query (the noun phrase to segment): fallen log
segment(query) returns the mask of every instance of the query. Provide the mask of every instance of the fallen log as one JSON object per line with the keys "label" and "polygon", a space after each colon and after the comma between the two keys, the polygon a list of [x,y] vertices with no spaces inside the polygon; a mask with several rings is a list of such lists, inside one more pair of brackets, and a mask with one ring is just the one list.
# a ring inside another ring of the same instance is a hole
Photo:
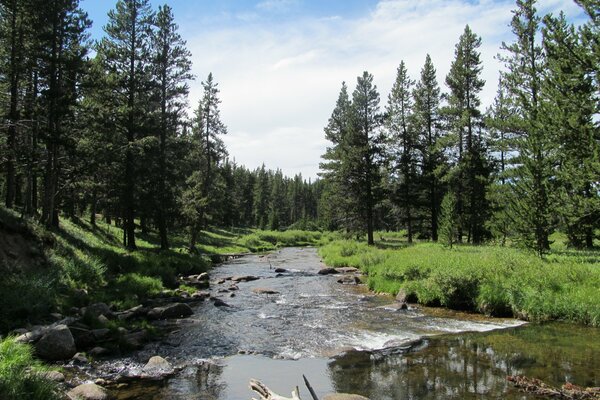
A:
{"label": "fallen log", "polygon": [[[260,395],[260,400],[302,400],[299,396],[299,390],[297,386],[292,392],[292,397],[290,398],[281,396],[277,394],[272,391],[265,385],[261,382],[252,378],[250,381],[250,389]],[[258,400],[256,399],[252,398],[254,400]]]}

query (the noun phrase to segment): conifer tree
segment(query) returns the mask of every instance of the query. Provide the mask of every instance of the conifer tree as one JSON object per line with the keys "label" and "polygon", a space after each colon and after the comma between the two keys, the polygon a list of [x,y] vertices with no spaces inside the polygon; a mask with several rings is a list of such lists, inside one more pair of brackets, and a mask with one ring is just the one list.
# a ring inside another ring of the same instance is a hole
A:
{"label": "conifer tree", "polygon": [[594,125],[594,115],[598,104],[597,89],[594,82],[590,55],[579,34],[572,25],[567,22],[563,13],[556,17],[549,15],[544,18],[543,43],[547,59],[543,83],[541,88],[543,100],[541,104],[545,128],[553,137],[556,150],[555,179],[558,188],[555,192],[561,207],[557,209],[571,246],[593,248],[594,228],[600,224],[600,196],[594,187],[600,176],[600,128]]}
{"label": "conifer tree", "polygon": [[124,245],[130,249],[135,249],[135,220],[136,210],[139,206],[138,197],[138,161],[135,156],[140,145],[137,141],[143,138],[144,133],[142,129],[146,121],[144,117],[148,115],[147,108],[150,103],[148,97],[152,89],[150,69],[151,56],[150,45],[154,15],[149,0],[118,0],[114,9],[108,12],[109,21],[104,28],[107,35],[100,42],[97,50],[105,70],[110,74],[109,81],[113,91],[115,120],[117,120],[117,129],[123,136],[122,141],[124,148],[122,178],[120,182],[122,215],[124,222]]}
{"label": "conifer tree", "polygon": [[450,190],[445,195],[441,204],[440,225],[439,223],[440,236],[441,242],[451,248],[457,239],[458,231],[458,218],[456,206],[457,206],[457,199],[454,193]]}
{"label": "conifer tree", "polygon": [[181,122],[181,117],[186,101],[186,97],[189,91],[187,82],[192,79],[191,71],[191,53],[186,49],[186,44],[177,31],[179,27],[175,24],[172,9],[167,5],[159,7],[156,17],[156,30],[152,36],[153,62],[152,66],[156,83],[156,96],[159,104],[158,127],[159,134],[158,175],[158,202],[157,219],[162,250],[169,247],[167,232],[167,217],[172,206],[174,195],[169,183],[173,177],[172,166],[170,162],[170,146]]}
{"label": "conifer tree", "polygon": [[481,39],[467,25],[456,46],[455,59],[452,63],[450,71],[446,78],[446,83],[450,90],[446,112],[449,118],[451,128],[456,137],[456,161],[450,176],[450,183],[456,195],[458,219],[459,217],[457,240],[461,242],[466,227],[468,242],[479,243],[484,239],[485,233],[482,229],[486,218],[485,189],[487,183],[489,172],[485,163],[485,146],[481,137],[481,118],[479,94],[485,83],[480,76],[482,69],[479,50]]}
{"label": "conifer tree", "polygon": [[421,154],[422,170],[422,176],[424,187],[424,196],[430,227],[429,233],[432,240],[437,242],[438,236],[438,218],[442,189],[439,175],[441,167],[446,163],[439,141],[440,135],[440,89],[437,82],[435,69],[428,53],[421,73],[420,81],[416,85],[413,93],[414,101],[413,112],[415,129],[418,136],[418,148]]}
{"label": "conifer tree", "polygon": [[191,222],[190,241],[190,249],[194,250],[199,230],[207,227],[209,222],[217,219],[218,205],[223,195],[225,186],[219,169],[227,154],[221,135],[227,134],[227,128],[221,120],[219,106],[220,102],[218,85],[214,80],[211,72],[202,84],[204,91],[203,96],[198,105],[193,123],[193,137],[195,151],[191,154],[197,168],[188,179],[186,188],[182,195],[182,202],[184,213]]}
{"label": "conifer tree", "polygon": [[417,165],[418,161],[417,146],[418,136],[414,125],[413,106],[413,96],[412,92],[414,83],[409,77],[403,60],[397,70],[397,76],[388,99],[385,114],[385,123],[391,144],[392,172],[397,187],[393,188],[392,198],[396,206],[402,210],[401,217],[407,230],[407,238],[409,243],[413,242],[414,222],[417,206]]}
{"label": "conifer tree", "polygon": [[509,122],[511,130],[518,134],[515,145],[518,156],[515,160],[512,183],[512,193],[509,212],[518,238],[524,245],[533,249],[540,255],[549,250],[550,245],[549,236],[555,227],[551,212],[552,200],[550,196],[551,190],[550,183],[553,175],[551,154],[553,147],[551,137],[545,129],[541,107],[541,88],[545,63],[544,53],[538,42],[539,22],[534,0],[518,0],[511,24],[516,40],[511,44],[502,43],[505,54],[501,58],[507,68],[501,75],[506,85],[507,94],[515,113]]}

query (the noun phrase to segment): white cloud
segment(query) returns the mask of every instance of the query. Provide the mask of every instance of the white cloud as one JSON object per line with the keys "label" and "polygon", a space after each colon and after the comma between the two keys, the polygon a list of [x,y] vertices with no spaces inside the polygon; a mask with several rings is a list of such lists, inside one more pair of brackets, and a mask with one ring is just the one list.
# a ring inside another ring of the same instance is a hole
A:
{"label": "white cloud", "polygon": [[[482,39],[483,78],[488,82],[481,96],[485,106],[490,103],[496,91],[498,64],[494,57],[499,51],[501,40],[512,40],[509,24],[515,2],[484,0],[381,0],[370,14],[356,19],[336,18],[304,18],[284,23],[261,24],[250,18],[240,25],[207,31],[195,38],[188,38],[188,43],[194,55],[194,69],[199,81],[192,84],[192,107],[201,95],[200,83],[211,71],[221,85],[222,117],[230,129],[225,141],[233,158],[252,169],[264,163],[270,168],[281,168],[289,176],[300,172],[306,177],[316,177],[320,157],[326,146],[323,130],[335,103],[342,81],[347,81],[351,91],[358,75],[367,70],[374,74],[381,96],[383,107],[400,61],[404,60],[413,78],[417,79],[427,52],[431,55],[438,72],[439,85],[445,90],[444,79],[454,55],[454,46],[467,23]],[[562,9],[574,16],[579,11],[569,0],[541,0],[539,8],[545,12]],[[297,3],[292,0],[267,0],[258,4],[256,9],[280,11]]]}
{"label": "white cloud", "polygon": [[256,8],[263,11],[274,12],[284,12],[288,11],[298,5],[298,0],[265,0],[260,2],[256,6]]}

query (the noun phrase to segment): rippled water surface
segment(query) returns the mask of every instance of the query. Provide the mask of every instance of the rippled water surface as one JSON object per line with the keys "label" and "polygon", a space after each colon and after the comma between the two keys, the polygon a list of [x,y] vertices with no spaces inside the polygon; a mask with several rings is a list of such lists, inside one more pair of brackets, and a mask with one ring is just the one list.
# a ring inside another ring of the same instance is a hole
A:
{"label": "rippled water surface", "polygon": [[[210,302],[199,304],[193,317],[183,321],[180,328],[161,343],[153,345],[137,356],[141,359],[157,353],[177,364],[193,364],[205,359],[216,359],[216,365],[197,367],[191,366],[162,386],[131,387],[118,393],[119,398],[170,399],[250,399],[252,394],[247,388],[249,378],[260,378],[273,389],[288,395],[293,387],[302,383],[302,374],[306,375],[319,395],[335,391],[364,394],[374,400],[394,399],[491,398],[527,398],[506,385],[505,375],[526,373],[559,385],[566,380],[588,386],[599,386],[600,331],[559,325],[517,327],[518,321],[490,319],[465,314],[417,308],[401,311],[393,310],[394,298],[370,294],[363,286],[348,286],[337,283],[338,276],[321,276],[316,274],[323,266],[314,248],[290,248],[265,256],[246,256],[215,268],[211,273],[211,292],[232,307],[216,307]],[[261,279],[236,284],[239,290],[223,293],[233,282],[215,283],[224,278],[251,274]],[[274,290],[280,294],[257,294],[252,291],[258,288]],[[428,338],[410,347],[402,345],[424,337]],[[286,268],[286,272],[277,274],[275,268]]]}

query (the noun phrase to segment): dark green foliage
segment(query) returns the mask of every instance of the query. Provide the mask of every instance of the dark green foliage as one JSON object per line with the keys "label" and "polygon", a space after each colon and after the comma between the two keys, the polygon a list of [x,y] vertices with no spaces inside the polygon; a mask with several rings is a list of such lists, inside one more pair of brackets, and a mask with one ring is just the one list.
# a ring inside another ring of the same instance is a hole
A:
{"label": "dark green foliage", "polygon": [[441,209],[439,225],[439,229],[440,241],[445,245],[452,248],[453,244],[458,240],[459,230],[458,226],[459,222],[459,218],[457,210],[457,199],[455,195],[452,191],[448,191],[444,197],[441,204]]}
{"label": "dark green foliage", "polygon": [[541,91],[545,62],[544,54],[537,41],[539,30],[539,21],[534,0],[518,1],[511,24],[515,39],[515,43],[502,45],[506,55],[501,58],[508,69],[502,75],[502,79],[506,86],[506,94],[511,107],[515,111],[505,123],[510,131],[516,132],[515,148],[519,155],[513,159],[514,167],[511,174],[511,195],[507,200],[510,205],[509,211],[511,220],[520,242],[536,251],[540,255],[549,250],[549,236],[555,228],[551,210],[553,205],[551,179],[554,174],[552,155],[554,147],[552,140],[544,125],[544,115],[542,109]]}
{"label": "dark green foliage", "polygon": [[421,200],[423,208],[427,210],[423,219],[427,222],[428,228],[422,228],[422,233],[434,241],[438,240],[438,218],[443,186],[440,181],[440,176],[446,161],[440,143],[441,130],[440,111],[440,90],[436,78],[436,71],[429,55],[427,55],[421,74],[420,80],[416,83],[413,94],[414,100],[413,112],[414,118],[414,128],[418,135],[418,148],[421,155],[422,164],[421,189]]}
{"label": "dark green foliage", "polygon": [[357,85],[352,95],[352,101],[349,100],[345,84],[343,84],[335,109],[325,130],[326,136],[335,146],[328,149],[323,158],[328,161],[320,166],[326,171],[324,175],[331,185],[329,194],[334,201],[339,201],[340,212],[336,213],[338,218],[343,220],[343,227],[352,232],[366,232],[369,244],[375,243],[373,237],[375,209],[380,197],[382,140],[379,130],[381,123],[381,116],[379,112],[379,95],[373,81],[373,76],[366,71],[357,80]]}
{"label": "dark green foliage", "polygon": [[389,96],[385,114],[385,124],[388,134],[389,154],[390,164],[389,168],[391,177],[390,187],[392,202],[400,212],[401,226],[406,228],[409,244],[413,241],[414,227],[414,219],[416,219],[418,185],[419,155],[417,151],[418,141],[418,133],[415,126],[415,117],[413,113],[413,87],[414,83],[409,77],[403,60],[397,70],[396,79]]}
{"label": "dark green foliage", "polygon": [[480,243],[486,238],[485,224],[488,209],[485,196],[489,178],[489,168],[487,164],[487,148],[482,133],[483,123],[481,114],[479,94],[485,83],[480,77],[482,69],[479,50],[481,39],[466,26],[464,32],[461,36],[455,50],[455,59],[452,63],[450,71],[446,78],[446,83],[450,90],[448,97],[448,104],[444,111],[448,119],[450,129],[456,141],[452,147],[453,159],[453,164],[447,177],[449,184],[456,195],[458,219],[457,238],[460,243],[463,239],[463,235],[467,234],[467,242]]}

